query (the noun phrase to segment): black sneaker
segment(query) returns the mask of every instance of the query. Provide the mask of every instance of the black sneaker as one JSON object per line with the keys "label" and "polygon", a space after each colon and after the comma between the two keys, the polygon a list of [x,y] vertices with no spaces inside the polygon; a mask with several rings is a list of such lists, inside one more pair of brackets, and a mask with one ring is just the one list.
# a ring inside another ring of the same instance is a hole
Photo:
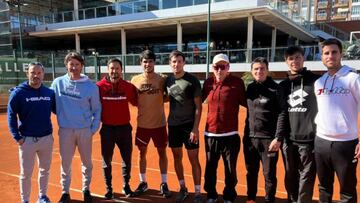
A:
{"label": "black sneaker", "polygon": [[201,194],[195,194],[194,199],[194,203],[202,203],[203,201]]}
{"label": "black sneaker", "polygon": [[138,195],[140,195],[144,193],[148,190],[148,186],[147,182],[140,182],[140,183],[136,190],[135,189],[135,193],[136,197]]}
{"label": "black sneaker", "polygon": [[104,195],[105,199],[109,200],[114,199],[114,194],[112,189],[106,191],[108,192]]}
{"label": "black sneaker", "polygon": [[172,197],[171,196],[171,192],[169,191],[167,183],[162,183],[160,186],[160,194],[164,195],[163,196],[163,197],[168,198]]}
{"label": "black sneaker", "polygon": [[59,201],[57,202],[60,203],[69,203],[71,198],[70,199],[70,195],[67,193],[63,193]]}
{"label": "black sneaker", "polygon": [[[123,193],[127,198],[130,197],[134,196],[134,194],[132,190],[131,189],[129,184],[125,184],[123,187],[122,193],[123,191]],[[147,188],[146,189],[147,191]]]}
{"label": "black sneaker", "polygon": [[89,190],[85,190],[84,192],[83,190],[83,195],[84,203],[92,203],[92,198],[91,194]]}
{"label": "black sneaker", "polygon": [[176,202],[182,202],[187,198],[189,194],[187,188],[185,187],[181,187],[180,191],[179,192],[176,197]]}

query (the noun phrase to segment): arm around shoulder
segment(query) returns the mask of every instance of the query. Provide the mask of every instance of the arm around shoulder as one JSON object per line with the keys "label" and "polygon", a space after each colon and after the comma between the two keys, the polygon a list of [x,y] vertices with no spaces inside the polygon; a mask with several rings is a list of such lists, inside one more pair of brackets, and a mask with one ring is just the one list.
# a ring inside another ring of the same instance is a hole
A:
{"label": "arm around shoulder", "polygon": [[101,114],[101,109],[102,111],[101,104],[99,94],[99,90],[97,86],[95,85],[91,99],[90,104],[91,112],[92,110],[93,119],[91,127],[91,131],[93,134],[97,131],[100,126]]}

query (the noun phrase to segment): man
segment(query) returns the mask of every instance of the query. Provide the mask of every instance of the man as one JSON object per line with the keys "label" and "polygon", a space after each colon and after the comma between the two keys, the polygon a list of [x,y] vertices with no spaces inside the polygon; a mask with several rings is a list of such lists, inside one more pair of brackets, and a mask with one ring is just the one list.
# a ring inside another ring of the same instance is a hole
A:
{"label": "man", "polygon": [[[20,193],[22,203],[29,203],[30,201],[32,171],[34,167],[35,157],[37,157],[39,170],[38,176],[39,194],[38,203],[49,203],[52,201],[46,196],[49,176],[50,166],[52,158],[53,140],[52,134],[51,111],[55,112],[55,96],[53,91],[42,84],[44,76],[44,68],[40,63],[36,62],[28,64],[28,68],[26,73],[28,80],[17,87],[12,91],[10,96],[7,110],[8,116],[8,123],[11,134],[19,146],[20,170]],[[18,121],[19,117],[20,124]]]}
{"label": "man", "polygon": [[182,162],[183,152],[182,146],[185,145],[190,163],[192,167],[192,171],[195,188],[195,194],[194,201],[199,203],[202,201],[201,194],[201,167],[199,161],[199,131],[198,129],[201,117],[202,108],[201,93],[201,86],[199,80],[192,75],[184,71],[185,60],[185,56],[182,52],[175,50],[169,56],[169,62],[173,72],[173,75],[169,76],[166,81],[166,86],[170,101],[170,109],[168,119],[169,141],[169,146],[172,150],[175,170],[179,181],[180,190],[176,198],[176,202],[181,202],[185,200],[189,194],[184,179],[184,171]]}
{"label": "man", "polygon": [[328,202],[332,202],[334,175],[335,171],[340,185],[340,201],[344,203],[357,203],[357,197],[356,184],[357,186],[356,170],[357,164],[360,157],[360,145],[358,137],[358,114],[360,111],[360,76],[352,69],[345,65],[341,65],[342,43],[335,39],[329,39],[322,42],[322,61],[328,70],[324,75],[315,82],[315,90],[318,107],[319,109],[315,121],[317,125],[317,131],[315,141],[315,157],[319,182],[319,202],[323,203]]}
{"label": "man", "polygon": [[82,163],[82,190],[85,203],[89,203],[93,200],[90,191],[90,185],[92,174],[92,137],[98,129],[100,124],[101,110],[101,104],[99,98],[99,91],[96,85],[85,75],[81,74],[82,69],[85,63],[81,55],[75,52],[71,52],[65,56],[64,63],[67,69],[67,73],[63,76],[56,78],[52,84],[52,89],[55,91],[57,120],[59,127],[59,139],[61,162],[61,176],[62,196],[58,203],[68,203],[70,200],[69,192],[71,180],[71,164],[77,146]]}
{"label": "man", "polygon": [[154,53],[149,50],[145,50],[140,55],[140,63],[144,70],[142,74],[137,75],[132,78],[131,83],[134,84],[138,91],[138,110],[136,138],[135,143],[139,150],[139,155],[140,183],[138,187],[135,191],[135,195],[139,195],[147,191],[148,187],[145,172],[146,174],[146,159],[147,147],[151,139],[152,139],[159,155],[159,164],[162,182],[160,186],[160,192],[165,198],[169,198],[172,195],[168,188],[167,181],[167,168],[168,162],[166,152],[167,140],[166,123],[164,109],[164,86],[166,78],[154,72],[155,60],[156,58]]}
{"label": "man", "polygon": [[268,61],[264,58],[260,57],[255,59],[251,64],[251,71],[254,81],[248,85],[246,93],[248,110],[243,141],[244,145],[244,154],[247,173],[247,193],[248,199],[247,203],[254,203],[256,199],[258,176],[261,161],[262,164],[265,183],[265,203],[274,203],[277,184],[276,171],[276,166],[278,159],[278,151],[284,136],[277,134],[276,136],[277,122],[280,111],[278,96],[278,85],[272,78],[268,76]]}
{"label": "man", "polygon": [[113,58],[107,62],[108,72],[108,76],[104,77],[101,81],[97,82],[97,86],[99,87],[101,104],[102,104],[102,113],[101,117],[102,125],[100,132],[101,138],[101,150],[103,161],[103,167],[107,192],[105,195],[106,200],[114,198],[112,183],[112,168],[111,164],[115,145],[116,144],[120,151],[122,158],[123,192],[126,197],[130,197],[133,193],[129,184],[131,172],[132,138],[132,127],[130,123],[130,112],[128,104],[137,105],[137,91],[134,85],[122,79],[122,63],[119,59]]}
{"label": "man", "polygon": [[239,105],[246,107],[246,99],[244,82],[239,78],[231,75],[229,72],[230,65],[228,56],[224,54],[218,54],[213,59],[212,67],[214,76],[207,79],[204,84],[202,94],[203,102],[206,98],[208,105],[208,110],[205,133],[206,164],[205,173],[205,179],[204,188],[207,193],[207,202],[212,203],[217,201],[218,195],[216,188],[216,176],[218,163],[221,155],[224,163],[225,173],[225,187],[223,193],[224,202],[227,203],[232,202],[236,199],[237,195],[235,188],[237,181],[236,167],[238,155],[240,150],[240,138],[238,132],[238,119]]}
{"label": "man", "polygon": [[199,53],[200,55],[200,50],[198,46],[197,47],[196,43],[193,49],[193,56],[194,60],[193,63],[196,64],[200,63],[200,58]]}
{"label": "man", "polygon": [[278,129],[280,133],[285,134],[285,138],[282,148],[283,157],[285,168],[285,185],[288,195],[288,202],[307,203],[312,201],[313,192],[316,170],[314,156],[314,141],[316,130],[314,119],[317,112],[316,99],[313,84],[319,76],[312,73],[304,67],[304,52],[302,48],[298,46],[289,46],[285,52],[285,61],[289,69],[287,78],[279,84],[281,89],[280,93],[281,113],[278,122]]}

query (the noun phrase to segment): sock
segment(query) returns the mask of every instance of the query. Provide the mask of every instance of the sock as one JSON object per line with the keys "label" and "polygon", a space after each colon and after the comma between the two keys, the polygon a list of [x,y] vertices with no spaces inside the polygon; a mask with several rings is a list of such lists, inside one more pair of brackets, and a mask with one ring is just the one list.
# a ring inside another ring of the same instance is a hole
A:
{"label": "sock", "polygon": [[146,177],[145,173],[141,173],[139,174],[140,180],[140,182],[148,182],[146,181]]}
{"label": "sock", "polygon": [[201,190],[201,185],[195,185],[195,194],[200,194]]}
{"label": "sock", "polygon": [[184,188],[185,186],[185,180],[179,180],[179,182],[180,188]]}
{"label": "sock", "polygon": [[167,183],[167,174],[161,174],[162,183]]}

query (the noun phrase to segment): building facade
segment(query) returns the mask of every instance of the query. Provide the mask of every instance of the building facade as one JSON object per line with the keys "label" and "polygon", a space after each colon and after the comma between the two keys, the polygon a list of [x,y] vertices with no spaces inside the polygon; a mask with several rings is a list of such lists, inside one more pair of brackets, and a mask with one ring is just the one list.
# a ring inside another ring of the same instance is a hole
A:
{"label": "building facade", "polygon": [[322,22],[343,21],[351,21],[360,20],[360,0],[315,0],[315,4],[316,22]]}

